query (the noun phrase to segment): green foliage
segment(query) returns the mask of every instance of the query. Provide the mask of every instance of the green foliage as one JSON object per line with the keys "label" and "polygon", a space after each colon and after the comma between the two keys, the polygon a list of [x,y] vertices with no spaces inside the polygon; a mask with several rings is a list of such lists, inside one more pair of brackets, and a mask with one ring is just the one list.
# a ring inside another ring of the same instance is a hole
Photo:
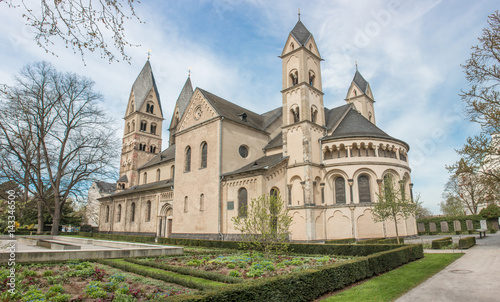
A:
{"label": "green foliage", "polygon": [[232,270],[231,272],[230,270],[229,276],[240,278],[242,276],[241,272],[240,272],[236,270]]}
{"label": "green foliage", "polygon": [[358,281],[393,269],[404,264],[423,257],[423,250],[421,245],[399,247],[394,249],[374,254],[354,261],[324,266],[313,269],[303,269],[289,274],[266,278],[235,285],[230,285],[217,291],[211,291],[204,294],[190,295],[172,297],[172,301],[218,301],[222,302],[235,301],[311,301],[326,293],[337,290]]}
{"label": "green foliage", "polygon": [[293,220],[286,205],[279,195],[262,195],[262,196],[252,199],[246,211],[246,217],[238,216],[232,218],[235,229],[241,232],[243,240],[241,246],[246,249],[253,249],[264,252],[265,257],[270,257],[271,253],[280,253],[285,252],[288,248],[288,242],[289,228]]}
{"label": "green foliage", "polygon": [[65,290],[64,289],[61,285],[57,284],[50,287],[46,293],[47,298],[48,297],[52,297],[58,295],[56,294],[60,294],[64,293]]}
{"label": "green foliage", "polygon": [[[388,239],[384,238],[375,238],[373,239],[361,240],[356,243],[359,244],[398,244],[398,242],[397,238]],[[402,239],[399,240],[401,241],[399,242],[404,243],[404,240]]]}
{"label": "green foliage", "polygon": [[354,238],[346,238],[348,239],[343,239],[327,240],[326,239],[325,244],[346,244],[355,243],[356,241],[356,239]]}
{"label": "green foliage", "polygon": [[53,275],[53,271],[51,270],[47,270],[43,272],[43,276],[46,277],[51,276]]}
{"label": "green foliage", "polygon": [[205,271],[196,269],[192,269],[184,267],[170,265],[156,262],[152,261],[132,258],[127,258],[126,261],[132,263],[140,265],[147,266],[164,270],[174,272],[185,275],[188,275],[214,281],[228,283],[241,283],[243,280],[240,278],[234,278],[230,276],[223,275],[215,272]]}
{"label": "green foliage", "polygon": [[226,268],[233,269],[237,266],[236,265],[235,263],[228,263],[227,266],[228,267]]}
{"label": "green foliage", "polygon": [[70,300],[71,296],[70,294],[58,294],[52,297],[51,297],[49,301],[52,302],[66,302]]}
{"label": "green foliage", "polygon": [[500,217],[500,207],[494,203],[492,203],[487,206],[487,207],[482,209],[479,214],[481,216],[486,219],[494,219]]}
{"label": "green foliage", "polygon": [[32,270],[24,270],[22,273],[23,276],[28,277],[35,277],[37,276],[37,272]]}
{"label": "green foliage", "polygon": [[459,239],[459,248],[462,249],[467,249],[475,245],[476,243],[476,238],[473,236],[469,236],[471,237],[466,237]]}
{"label": "green foliage", "polygon": [[24,302],[33,302],[44,301],[47,299],[46,298],[42,291],[33,287],[32,286],[24,295],[23,293],[22,300]]}
{"label": "green foliage", "polygon": [[121,293],[118,293],[117,295],[116,293],[113,299],[114,302],[133,302],[138,300],[134,297],[130,295]]}
{"label": "green foliage", "polygon": [[98,298],[105,298],[107,297],[107,293],[102,287],[102,283],[99,281],[91,281],[85,288],[84,290],[85,294],[86,294],[91,298],[97,299]]}
{"label": "green foliage", "polygon": [[398,222],[404,221],[416,213],[418,206],[418,201],[414,201],[408,198],[404,190],[404,186],[402,184],[401,189],[395,188],[394,180],[391,174],[387,174],[384,178],[382,194],[377,194],[378,200],[371,209],[375,221],[383,222],[389,220],[394,221],[397,239],[399,244],[399,239]]}
{"label": "green foliage", "polygon": [[444,237],[446,238],[437,239],[432,241],[432,249],[441,249],[444,247],[448,246],[452,244],[452,237]]}
{"label": "green foliage", "polygon": [[451,216],[429,217],[423,218],[417,220],[417,223],[424,223],[425,228],[425,232],[419,232],[419,234],[429,234],[430,230],[429,223],[434,222],[436,226],[436,233],[442,233],[441,228],[440,221],[444,221],[448,222],[449,230],[450,233],[455,233],[459,231],[455,231],[454,221],[459,221],[461,225],[461,230],[460,232],[467,233],[467,229],[466,220],[471,220],[473,224],[473,229],[480,229],[480,221],[482,217],[478,215],[469,215],[467,216]]}

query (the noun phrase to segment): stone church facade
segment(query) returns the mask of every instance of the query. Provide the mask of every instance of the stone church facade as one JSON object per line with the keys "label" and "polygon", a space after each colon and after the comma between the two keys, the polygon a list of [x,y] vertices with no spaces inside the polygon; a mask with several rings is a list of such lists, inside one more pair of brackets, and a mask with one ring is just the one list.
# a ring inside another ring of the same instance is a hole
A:
{"label": "stone church facade", "polygon": [[[255,113],[200,88],[193,89],[190,77],[186,82],[175,104],[175,109],[169,125],[169,146],[162,151],[163,112],[150,61],[146,63],[132,87],[126,111],[120,170],[116,193],[100,198],[99,232],[148,235],[164,237],[220,239],[229,240],[238,238],[239,233],[232,224],[232,217],[246,214],[241,210],[251,199],[262,195],[279,193],[293,216],[290,239],[300,241],[320,241],[329,239],[391,237],[396,235],[393,221],[375,223],[370,210],[388,174],[398,181],[409,199],[413,193],[408,158],[409,145],[390,136],[376,126],[373,94],[370,85],[357,70],[347,92],[345,105],[330,109],[324,107],[322,87],[321,64],[322,59],[313,36],[299,20],[289,35],[281,55],[282,63],[282,104],[278,108],[262,114]],[[415,219],[411,217],[400,224],[398,233],[406,237],[417,234]]]}

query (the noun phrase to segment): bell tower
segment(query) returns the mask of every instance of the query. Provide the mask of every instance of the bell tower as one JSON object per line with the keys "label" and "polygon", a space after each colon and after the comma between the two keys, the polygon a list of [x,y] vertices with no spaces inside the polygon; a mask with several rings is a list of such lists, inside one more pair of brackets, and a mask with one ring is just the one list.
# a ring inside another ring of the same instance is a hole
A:
{"label": "bell tower", "polygon": [[[301,207],[305,207],[306,231],[306,240],[312,240],[316,238],[315,231],[314,205],[321,204],[321,198],[318,194],[321,185],[321,153],[319,141],[325,134],[325,120],[320,63],[322,59],[313,36],[300,20],[300,13],[299,20],[289,35],[281,55],[282,63],[282,96],[283,124],[282,128],[283,144],[283,156],[289,156],[287,173],[290,178],[296,180],[288,187],[289,205]],[[303,194],[292,194],[292,190]]]}
{"label": "bell tower", "polygon": [[350,86],[345,99],[347,103],[353,104],[358,112],[374,124],[376,124],[375,118],[374,105],[375,101],[369,84],[363,77],[358,70],[357,63],[356,65],[356,72]]}
{"label": "bell tower", "polygon": [[126,189],[136,185],[143,184],[144,180],[139,180],[138,168],[144,164],[161,151],[162,138],[161,140],[163,116],[160,99],[158,91],[152,71],[150,61],[148,60],[139,74],[132,87],[124,119],[125,121],[120,168],[120,177],[117,183],[117,189],[120,190]]}

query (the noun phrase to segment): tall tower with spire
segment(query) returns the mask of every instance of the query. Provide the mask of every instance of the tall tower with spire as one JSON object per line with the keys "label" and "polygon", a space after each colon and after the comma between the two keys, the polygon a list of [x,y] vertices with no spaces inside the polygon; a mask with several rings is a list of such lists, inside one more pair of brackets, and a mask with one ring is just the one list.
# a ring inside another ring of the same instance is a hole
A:
{"label": "tall tower with spire", "polygon": [[[300,13],[299,20],[289,35],[281,55],[282,63],[282,95],[283,125],[282,129],[283,143],[283,155],[289,157],[288,164],[288,176],[300,182],[303,194],[292,194],[296,196],[302,195],[301,200],[290,200],[289,204],[293,206],[306,207],[306,237],[312,240],[315,236],[315,224],[313,216],[313,211],[311,206],[319,202],[317,193],[320,189],[321,183],[321,162],[319,141],[325,134],[325,118],[320,64],[322,60],[313,36],[300,20]],[[290,196],[293,192],[288,192]]]}
{"label": "tall tower with spire", "polygon": [[153,74],[150,61],[148,60],[135,81],[132,87],[124,119],[125,123],[120,168],[120,177],[117,183],[118,189],[126,189],[139,184],[145,183],[146,180],[140,180],[137,169],[144,164],[161,151],[162,145],[162,128],[163,116],[160,99],[158,91]]}
{"label": "tall tower with spire", "polygon": [[357,63],[356,66],[356,72],[347,93],[346,102],[350,104],[354,104],[355,108],[359,112],[372,123],[376,124],[375,118],[374,105],[375,101],[369,84],[363,77],[358,70]]}

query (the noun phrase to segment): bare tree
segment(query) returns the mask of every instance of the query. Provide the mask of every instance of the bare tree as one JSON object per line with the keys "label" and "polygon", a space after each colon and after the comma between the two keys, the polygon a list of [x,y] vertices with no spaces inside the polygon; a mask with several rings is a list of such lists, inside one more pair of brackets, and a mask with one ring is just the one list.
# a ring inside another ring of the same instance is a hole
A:
{"label": "bare tree", "polygon": [[[472,214],[478,214],[479,207],[488,201],[489,190],[489,186],[485,184],[487,177],[481,174],[473,172],[475,171],[466,165],[465,161],[462,160],[456,165],[462,168],[459,168],[454,170],[450,169],[453,173],[445,186],[445,189],[443,195],[446,199],[449,205],[456,204],[457,199],[462,205],[466,209]],[[458,214],[459,209],[458,207],[451,211]]]}
{"label": "bare tree", "polygon": [[46,51],[55,55],[51,48],[54,44],[54,40],[62,40],[67,46],[80,53],[83,59],[85,50],[94,51],[100,51],[102,57],[107,58],[110,62],[117,60],[109,44],[113,44],[123,60],[130,61],[130,57],[125,53],[125,47],[133,45],[125,39],[125,21],[131,19],[141,22],[135,13],[134,6],[139,1],[129,0],[100,0],[96,1],[58,0],[53,1],[41,0],[38,6],[33,1],[17,0],[0,0],[0,4],[6,5],[10,8],[23,10],[23,17],[29,26],[34,30],[36,43]]}
{"label": "bare tree", "polygon": [[[29,163],[30,173],[30,182],[28,188],[43,204],[50,214],[53,221],[51,234],[58,234],[62,208],[70,196],[82,196],[92,180],[97,177],[109,177],[114,171],[115,161],[118,157],[118,142],[114,135],[114,130],[108,126],[113,122],[105,116],[104,112],[97,104],[103,97],[92,90],[93,83],[90,79],[69,73],[65,74],[57,73],[49,63],[41,62],[24,67],[15,87],[5,87],[2,97],[7,105],[27,112],[21,122],[30,125],[28,132],[22,132],[23,138],[31,141],[35,155]],[[9,119],[10,115],[0,115],[0,123],[6,135],[3,150],[16,154],[10,149],[15,147],[12,143],[19,134],[12,125],[20,121]],[[22,162],[20,155],[12,157]],[[47,199],[51,196],[50,205]]]}
{"label": "bare tree", "polygon": [[380,194],[377,194],[378,200],[372,208],[372,212],[375,221],[382,222],[389,220],[393,221],[395,226],[396,236],[398,244],[400,243],[399,236],[398,223],[407,219],[416,213],[418,205],[418,198],[413,202],[404,189],[404,184],[401,184],[400,188],[397,187],[392,176],[389,174],[384,177],[383,188]]}

